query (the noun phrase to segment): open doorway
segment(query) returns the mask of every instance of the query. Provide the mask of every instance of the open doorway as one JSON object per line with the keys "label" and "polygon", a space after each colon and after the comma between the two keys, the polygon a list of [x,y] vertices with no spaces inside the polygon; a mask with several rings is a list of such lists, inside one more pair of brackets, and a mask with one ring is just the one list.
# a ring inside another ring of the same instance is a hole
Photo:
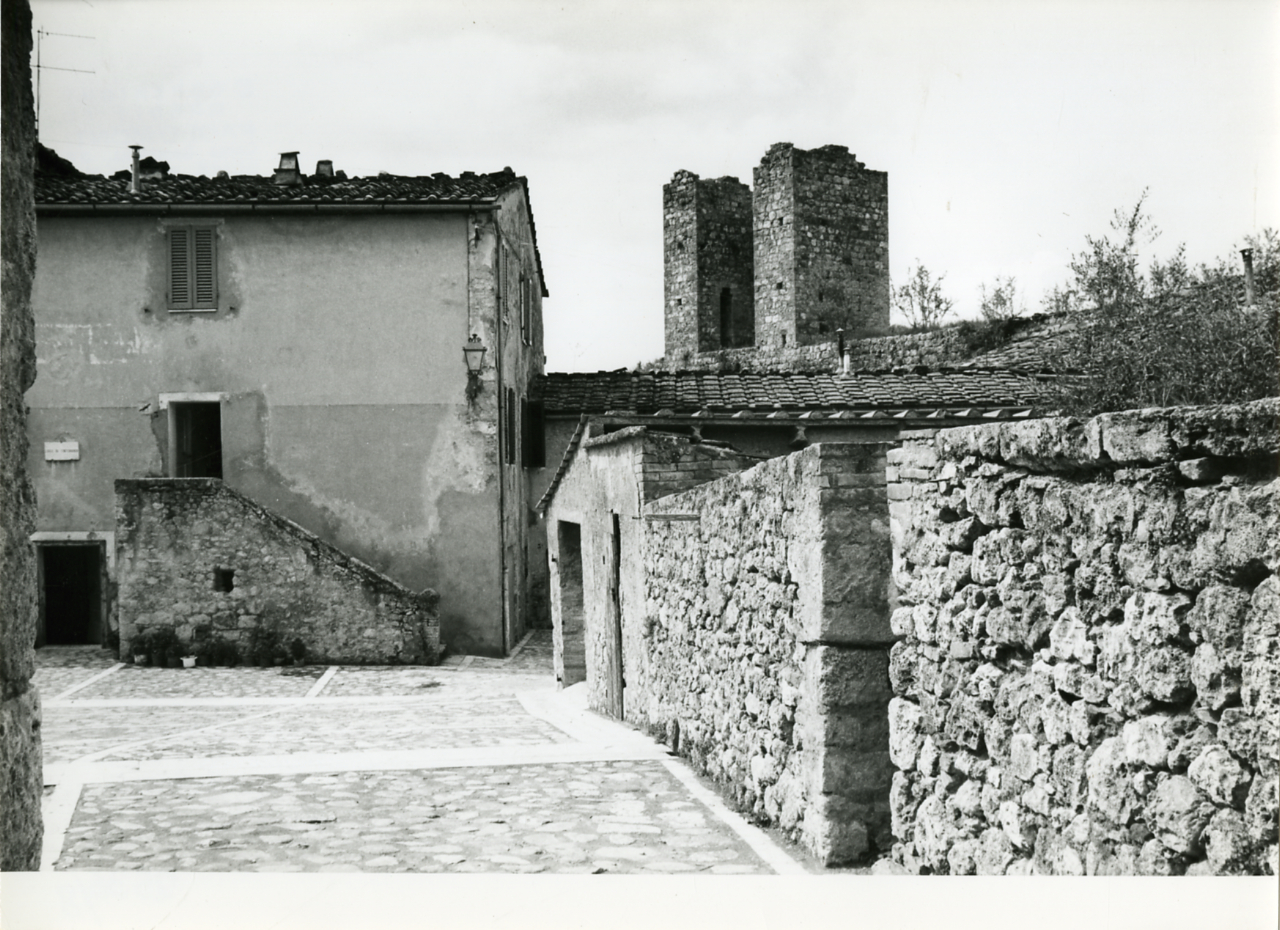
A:
{"label": "open doorway", "polygon": [[36,545],[39,582],[39,619],[35,646],[100,644],[104,641],[103,580],[103,546],[99,543],[62,543]]}
{"label": "open doorway", "polygon": [[573,522],[558,521],[558,576],[561,629],[561,641],[563,669],[561,687],[568,687],[586,679],[583,567],[581,525]]}
{"label": "open doorway", "polygon": [[172,477],[193,477],[222,478],[221,407],[219,402],[170,402],[171,426]]}

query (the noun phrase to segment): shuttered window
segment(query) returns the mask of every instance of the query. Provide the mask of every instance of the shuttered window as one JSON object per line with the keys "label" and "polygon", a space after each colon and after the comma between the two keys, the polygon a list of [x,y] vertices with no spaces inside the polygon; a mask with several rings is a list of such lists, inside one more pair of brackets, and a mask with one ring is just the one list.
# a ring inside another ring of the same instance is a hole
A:
{"label": "shuttered window", "polygon": [[169,256],[169,310],[217,309],[216,240],[216,229],[208,226],[169,227],[168,234]]}
{"label": "shuttered window", "polygon": [[517,397],[514,389],[507,388],[504,415],[504,459],[507,464],[515,464],[517,460],[516,448],[517,440]]}
{"label": "shuttered window", "polygon": [[545,417],[543,400],[525,400],[522,404],[522,438],[523,465],[527,468],[540,468],[545,466]]}

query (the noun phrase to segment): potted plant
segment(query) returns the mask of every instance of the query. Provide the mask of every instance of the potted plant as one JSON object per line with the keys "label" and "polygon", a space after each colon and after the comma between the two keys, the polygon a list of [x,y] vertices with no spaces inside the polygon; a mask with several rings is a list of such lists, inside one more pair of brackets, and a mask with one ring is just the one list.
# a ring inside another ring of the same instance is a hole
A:
{"label": "potted plant", "polygon": [[183,651],[176,634],[172,629],[161,628],[151,631],[149,638],[149,650],[151,658],[151,664],[158,667],[177,666]]}
{"label": "potted plant", "polygon": [[144,631],[135,635],[130,643],[130,652],[133,657],[135,666],[146,666],[148,663],[148,656],[150,649],[150,636]]}
{"label": "potted plant", "polygon": [[301,666],[305,663],[306,655],[306,646],[300,638],[294,638],[289,645],[289,651],[295,666]]}
{"label": "potted plant", "polygon": [[190,654],[181,656],[181,662],[184,669],[194,668],[197,664],[198,656],[195,654]]}

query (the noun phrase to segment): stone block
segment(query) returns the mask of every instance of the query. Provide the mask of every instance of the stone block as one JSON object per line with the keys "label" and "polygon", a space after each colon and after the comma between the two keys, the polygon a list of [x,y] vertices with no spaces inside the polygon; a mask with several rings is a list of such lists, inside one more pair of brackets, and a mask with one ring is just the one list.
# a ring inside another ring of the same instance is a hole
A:
{"label": "stone block", "polygon": [[804,660],[805,690],[817,707],[826,710],[854,705],[869,704],[886,707],[892,694],[888,676],[888,650],[879,648],[861,649],[823,645],[811,648]]}
{"label": "stone block", "polygon": [[1215,811],[1214,805],[1205,793],[1186,776],[1174,775],[1159,784],[1148,807],[1148,813],[1156,836],[1165,847],[1176,853],[1195,854],[1201,850],[1203,833]]}
{"label": "stone block", "polygon": [[1160,411],[1145,410],[1103,414],[1097,418],[1101,429],[1101,448],[1113,463],[1120,465],[1133,465],[1152,464],[1172,459],[1176,449],[1167,417]]}
{"label": "stone block", "polygon": [[1242,806],[1249,789],[1250,775],[1222,744],[1213,743],[1206,746],[1188,768],[1187,777],[1216,804],[1227,806]]}

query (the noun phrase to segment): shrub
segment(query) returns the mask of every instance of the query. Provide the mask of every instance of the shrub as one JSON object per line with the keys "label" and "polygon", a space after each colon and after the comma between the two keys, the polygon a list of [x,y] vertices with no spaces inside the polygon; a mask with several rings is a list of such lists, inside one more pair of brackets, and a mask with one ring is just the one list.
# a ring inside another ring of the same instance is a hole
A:
{"label": "shrub", "polygon": [[1100,238],[1086,237],[1087,248],[1072,259],[1073,285],[1066,293],[1077,320],[1065,340],[1059,362],[1063,370],[1056,400],[1068,412],[1083,416],[1114,410],[1159,406],[1241,403],[1280,393],[1277,345],[1277,267],[1280,263],[1275,233],[1269,230],[1246,241],[1254,247],[1257,305],[1246,306],[1239,259],[1220,259],[1213,267],[1188,268],[1182,246],[1166,262],[1154,261],[1145,275],[1139,268],[1137,251],[1140,243],[1158,234],[1144,210],[1145,192],[1131,211],[1116,211],[1111,224],[1112,234]]}
{"label": "shrub", "polygon": [[907,283],[892,290],[893,305],[900,312],[909,326],[921,329],[936,328],[951,311],[953,302],[942,294],[940,286],[946,274],[934,278],[929,270],[917,262],[908,275]]}

